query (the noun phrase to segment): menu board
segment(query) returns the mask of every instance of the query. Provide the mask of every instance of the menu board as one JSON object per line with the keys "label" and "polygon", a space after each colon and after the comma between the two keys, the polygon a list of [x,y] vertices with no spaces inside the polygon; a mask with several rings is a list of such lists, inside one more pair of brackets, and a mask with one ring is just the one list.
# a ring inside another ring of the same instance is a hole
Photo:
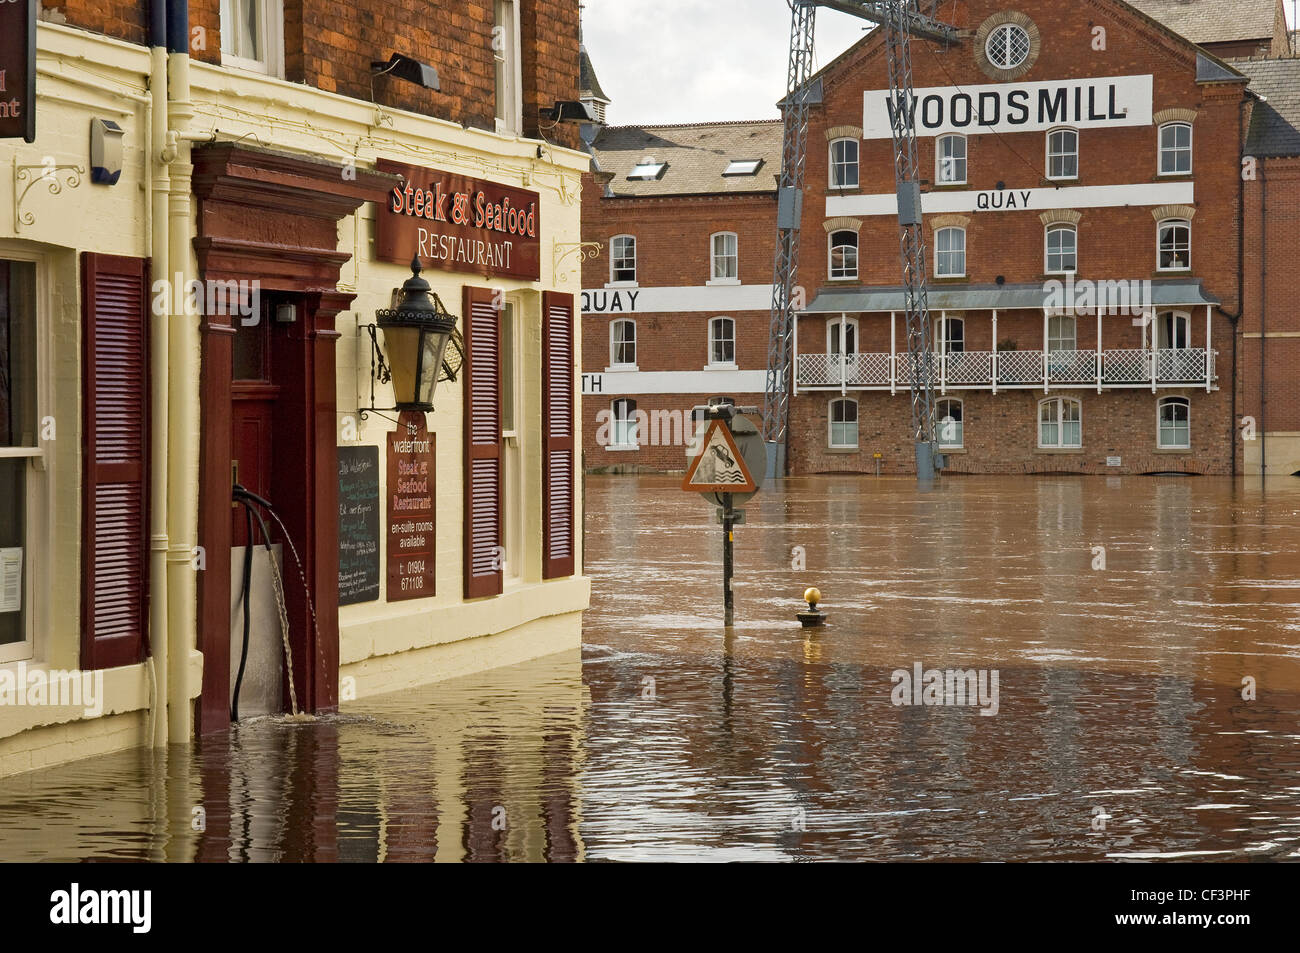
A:
{"label": "menu board", "polygon": [[378,446],[346,446],[338,448],[339,503],[339,569],[338,573],[339,605],[346,605],[377,600],[380,596]]}
{"label": "menu board", "polygon": [[396,431],[388,436],[387,505],[387,598],[390,602],[435,596],[434,559],[435,555],[434,468],[435,435],[427,432],[424,412],[402,411]]}

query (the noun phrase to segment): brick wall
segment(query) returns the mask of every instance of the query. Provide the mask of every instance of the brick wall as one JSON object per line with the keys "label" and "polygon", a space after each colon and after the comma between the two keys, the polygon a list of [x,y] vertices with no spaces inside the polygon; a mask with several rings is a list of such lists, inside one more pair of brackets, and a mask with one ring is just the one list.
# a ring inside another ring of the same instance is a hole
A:
{"label": "brick wall", "polygon": [[[615,396],[588,396],[583,399],[582,423],[583,441],[583,467],[592,472],[684,471],[686,465],[685,442],[693,433],[689,420],[691,410],[694,406],[707,404],[712,394],[685,394],[629,395],[636,403],[636,410],[645,413],[640,436],[641,446],[635,450],[610,449],[599,437],[605,436],[600,431]],[[755,395],[754,399],[736,394],[738,404],[761,402],[761,395]]]}
{"label": "brick wall", "polygon": [[[1053,391],[1050,397],[1068,397],[1081,401],[1082,451],[1043,451],[1038,449],[1037,405],[1044,397],[1041,391],[950,391],[947,397],[963,401],[963,452],[950,452],[948,472],[1132,474],[1174,472],[1227,475],[1230,471],[1230,391],[1226,388],[1209,394],[1197,389],[1125,390],[1099,394],[1085,390]],[[910,402],[904,390],[896,396],[879,393],[849,393],[858,403],[859,431],[857,450],[829,450],[828,418],[830,400],[839,399],[839,393],[802,394],[792,400],[789,455],[800,462],[798,473],[875,473],[875,453],[882,454],[881,473],[892,474],[915,473],[914,450],[910,435]],[[1191,451],[1157,451],[1157,399],[1176,395],[1190,400]],[[1120,456],[1122,467],[1106,467],[1107,456]]]}
{"label": "brick wall", "polygon": [[[601,290],[610,279],[609,241],[614,235],[629,234],[636,236],[639,287],[703,287],[711,276],[711,235],[724,230],[738,235],[739,275],[743,285],[770,284],[775,242],[775,195],[705,196],[644,199],[603,199],[604,187],[591,174],[583,178],[583,239],[602,243],[602,254],[583,263],[583,288]],[[766,368],[769,311],[655,313],[651,312],[588,314],[582,320],[584,372],[602,374],[605,384],[616,384],[618,373],[604,373],[610,361],[610,323],[622,317],[634,318],[637,331],[637,366],[640,371],[702,371],[709,362],[709,321],[722,315],[735,320],[737,368],[755,372]],[[683,470],[684,445],[662,432],[663,445],[651,445],[651,433],[644,433],[639,450],[608,450],[597,442],[597,415],[623,394],[608,393],[583,396],[584,466],[594,470]],[[740,404],[762,404],[762,393],[694,393],[686,394],[628,394],[652,422],[663,412],[683,414],[717,396],[731,396]]]}
{"label": "brick wall", "polygon": [[147,40],[148,13],[151,0],[41,0],[41,10],[61,13],[66,19],[66,24],[137,44],[145,44]]}
{"label": "brick wall", "polygon": [[[319,0],[284,0],[285,78],[368,102],[371,98],[371,61],[386,61],[392,52],[404,53],[437,69],[441,87],[437,93],[388,76],[374,79],[374,99],[381,104],[446,119],[474,128],[493,129],[496,110],[495,65],[493,46],[494,0],[455,0],[416,4],[377,0],[362,0],[341,4]],[[552,106],[557,99],[577,99],[578,68],[578,0],[520,0],[524,135],[575,148],[579,145],[575,125],[539,129],[538,108]],[[42,0],[43,6],[61,10],[68,24],[138,44],[147,42],[149,0]],[[190,4],[191,54],[198,59],[220,63],[220,0],[196,0]]]}
{"label": "brick wall", "polygon": [[[1239,344],[1240,415],[1255,416],[1258,428],[1273,432],[1300,432],[1300,338],[1300,250],[1296,237],[1300,211],[1300,158],[1261,159],[1255,180],[1246,181],[1245,200],[1244,298],[1246,305],[1239,328],[1242,334]],[[1261,406],[1261,379],[1265,390],[1265,403]],[[1267,214],[1264,218],[1265,184],[1267,188]],[[1268,338],[1259,337],[1263,324]],[[1261,293],[1266,281],[1267,299]]]}
{"label": "brick wall", "polygon": [[[1200,86],[1195,81],[1195,53],[1113,4],[1091,0],[1064,7],[1049,0],[1022,0],[1014,6],[1038,25],[1043,43],[1035,67],[1016,81],[1150,74],[1154,77],[1154,112],[1170,108],[1196,109],[1193,139],[1196,213],[1192,221],[1192,276],[1231,311],[1238,307],[1236,256],[1241,85]],[[1170,390],[1054,391],[1051,396],[1075,396],[1083,401],[1083,453],[1044,453],[1037,450],[1036,411],[1042,391],[949,392],[965,400],[966,454],[952,454],[949,468],[956,472],[1229,472],[1234,431],[1231,414],[1232,327],[1216,310],[1213,335],[1220,392]],[[825,198],[847,192],[829,189],[828,129],[862,125],[862,90],[888,88],[884,52],[869,41],[834,65],[825,76],[825,103],[811,114],[799,285],[814,290],[833,285],[899,285],[898,228],[893,216],[862,216],[858,279],[829,281]],[[801,395],[793,399],[789,458],[795,472],[875,472],[874,453],[881,452],[884,472],[909,472],[914,467],[908,398],[859,391],[860,449],[854,452],[831,451],[826,444],[829,393]],[[1038,210],[969,212],[965,279],[934,279],[934,216],[926,216],[927,265],[932,287],[994,282],[1045,283],[1044,226]],[[1150,207],[1078,209],[1078,280],[1142,280],[1169,276],[1156,270],[1157,222]],[[1158,132],[1151,126],[1080,130],[1078,187],[1170,181],[1157,174]],[[968,137],[967,191],[1053,188],[1045,176],[1045,131]],[[915,86],[972,86],[995,82],[979,69],[969,40],[945,50],[921,42],[913,45]],[[1157,398],[1185,393],[1192,397],[1192,453],[1155,453]],[[893,193],[892,144],[888,139],[861,141],[860,187],[846,194]],[[1040,312],[1000,312],[997,342],[1014,341],[1021,351],[1043,347],[1043,320]],[[1102,340],[1106,349],[1139,348],[1143,332],[1126,316],[1105,317]],[[890,339],[888,315],[860,315],[859,351],[888,352]],[[965,350],[991,350],[993,334],[989,311],[965,314]],[[1006,6],[998,0],[954,4],[957,24],[972,29]],[[800,321],[800,353],[825,352],[827,317],[815,316]],[[924,136],[918,142],[923,191],[934,191],[936,139]],[[1095,318],[1077,318],[1077,348],[1097,346]],[[1205,346],[1205,308],[1191,309],[1192,346]],[[1106,50],[1094,50],[1095,27],[1106,29]],[[906,351],[902,314],[898,315],[897,350]],[[1106,456],[1121,456],[1122,469],[1106,468]]]}
{"label": "brick wall", "polygon": [[[1015,7],[1037,21],[1044,45],[1035,68],[1016,82],[1095,76],[1154,74],[1154,111],[1175,107],[1199,110],[1194,126],[1194,175],[1197,213],[1193,221],[1193,273],[1230,308],[1235,307],[1235,256],[1220,255],[1219,248],[1235,248],[1240,86],[1197,86],[1194,53],[1138,26],[1138,21],[1112,4],[1088,1],[1066,9],[1049,0],[1021,0]],[[828,283],[828,250],[824,212],[826,195],[893,193],[892,145],[888,139],[861,141],[860,189],[828,190],[828,128],[862,125],[862,90],[889,87],[884,52],[868,42],[827,73],[824,105],[811,113],[809,129],[800,283],[811,289]],[[1083,209],[1079,230],[1079,278],[1143,279],[1156,277],[1156,222],[1146,207]],[[1044,280],[1044,227],[1036,211],[974,213],[967,229],[967,281],[984,283],[1003,275],[1009,283]],[[1154,126],[1080,130],[1080,186],[1169,181],[1157,175],[1158,139]],[[1055,184],[1045,179],[1045,132],[968,136],[968,190],[1049,188]],[[926,43],[913,44],[915,86],[985,85],[994,82],[977,68],[968,40],[945,51]],[[846,284],[899,284],[898,229],[891,216],[866,216],[860,234],[860,279]],[[918,156],[926,191],[933,189],[935,138],[921,137]],[[999,1],[980,0],[967,4],[972,28],[1005,6]],[[1108,48],[1104,53],[1091,50],[1093,25],[1106,26]],[[933,232],[927,218],[928,268],[934,275]]]}
{"label": "brick wall", "polygon": [[637,237],[637,281],[643,287],[703,286],[711,276],[710,239],[715,232],[730,231],[738,234],[739,276],[742,284],[771,284],[775,246],[775,194],[724,196],[691,196],[675,198],[602,198],[604,189],[593,175],[584,176],[582,204],[584,240],[602,243],[601,256],[588,259],[583,266],[583,288],[602,288],[610,279],[609,240],[616,235],[629,234]]}
{"label": "brick wall", "polygon": [[523,126],[525,136],[543,139],[573,148],[581,148],[577,124],[551,125],[549,120],[539,119],[539,109],[552,107],[559,100],[578,100],[579,55],[578,51],[579,11],[577,0],[523,0],[520,17],[523,49]]}

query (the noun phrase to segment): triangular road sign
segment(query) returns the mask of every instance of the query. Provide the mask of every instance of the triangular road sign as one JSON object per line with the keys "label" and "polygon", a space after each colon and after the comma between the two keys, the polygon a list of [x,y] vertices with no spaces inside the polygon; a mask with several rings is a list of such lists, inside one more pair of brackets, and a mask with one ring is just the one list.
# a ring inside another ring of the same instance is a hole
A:
{"label": "triangular road sign", "polygon": [[686,491],[734,493],[751,493],[756,491],[757,487],[729,430],[721,419],[712,422],[701,443],[702,450],[692,461],[683,481],[682,489]]}

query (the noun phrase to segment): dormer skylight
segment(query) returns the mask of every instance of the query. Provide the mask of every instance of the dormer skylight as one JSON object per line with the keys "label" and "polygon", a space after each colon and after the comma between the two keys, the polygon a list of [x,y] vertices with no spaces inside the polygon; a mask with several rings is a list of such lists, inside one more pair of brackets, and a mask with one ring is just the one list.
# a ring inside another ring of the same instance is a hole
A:
{"label": "dormer skylight", "polygon": [[755,176],[764,163],[763,159],[732,159],[722,174],[724,177],[745,176]]}
{"label": "dormer skylight", "polygon": [[651,181],[661,179],[667,167],[667,162],[661,162],[653,157],[645,157],[637,164],[627,178],[634,181]]}

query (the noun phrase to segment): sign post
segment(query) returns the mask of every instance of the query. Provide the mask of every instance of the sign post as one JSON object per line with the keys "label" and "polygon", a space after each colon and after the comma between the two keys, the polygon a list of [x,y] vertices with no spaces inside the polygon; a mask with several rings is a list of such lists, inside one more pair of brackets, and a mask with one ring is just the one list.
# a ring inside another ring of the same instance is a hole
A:
{"label": "sign post", "polygon": [[[688,457],[693,449],[699,450],[690,461],[682,486],[684,491],[699,492],[720,505],[720,517],[723,530],[724,626],[734,626],[734,596],[732,586],[734,567],[734,526],[743,520],[743,512],[735,508],[736,501],[750,499],[759,488],[753,473],[763,474],[766,451],[761,435],[749,419],[738,415],[734,404],[718,403],[703,409],[704,419],[710,422],[702,437],[688,446]],[[742,408],[756,413],[758,408]],[[737,444],[738,436],[745,448]]]}

